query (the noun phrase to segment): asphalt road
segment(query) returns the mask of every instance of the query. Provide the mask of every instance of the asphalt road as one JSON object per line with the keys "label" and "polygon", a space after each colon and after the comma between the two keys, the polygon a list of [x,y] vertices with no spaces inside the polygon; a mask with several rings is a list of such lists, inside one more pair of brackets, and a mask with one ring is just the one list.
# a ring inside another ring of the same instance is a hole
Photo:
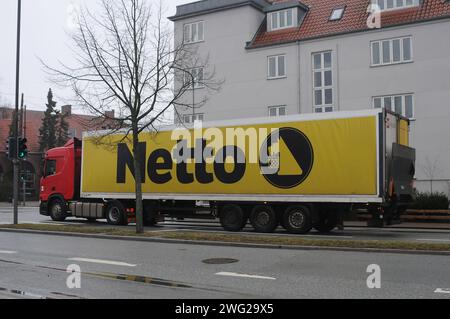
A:
{"label": "asphalt road", "polygon": [[[392,254],[349,252],[281,250],[155,243],[100,239],[77,238],[60,236],[0,232],[0,298],[172,298],[179,299],[190,298],[212,299],[281,298],[286,299],[299,298],[450,298],[450,257],[445,256]],[[65,271],[70,264],[77,264],[82,272],[80,289],[70,289],[65,285],[69,274]],[[368,289],[367,284],[367,266],[377,264],[381,269],[381,289]],[[205,260],[213,258],[230,258],[237,262],[229,264],[205,264]],[[135,278],[129,276],[142,276],[137,280],[149,282],[134,282]]]}
{"label": "asphalt road", "polygon": [[[450,230],[437,229],[416,229],[382,228],[384,229],[361,227],[348,227],[343,231],[337,230],[330,234],[322,234],[312,231],[310,234],[298,237],[311,238],[344,239],[349,240],[377,240],[425,242],[430,243],[450,243]],[[110,227],[105,220],[101,220],[91,224],[84,219],[69,218],[64,222],[54,222],[48,217],[39,215],[38,208],[28,207],[20,207],[19,220],[20,223],[55,224],[92,226],[101,227]],[[151,230],[187,230],[194,231],[198,230],[203,231],[224,232],[217,221],[209,220],[194,220],[178,221],[169,219],[165,222],[160,224],[155,228],[151,228]],[[13,219],[11,208],[7,207],[0,207],[0,224],[11,224]],[[285,230],[280,227],[275,234],[265,235],[268,236],[288,236]],[[241,233],[247,233],[254,234],[252,227],[248,227]],[[134,225],[129,225],[128,228],[133,229]]]}

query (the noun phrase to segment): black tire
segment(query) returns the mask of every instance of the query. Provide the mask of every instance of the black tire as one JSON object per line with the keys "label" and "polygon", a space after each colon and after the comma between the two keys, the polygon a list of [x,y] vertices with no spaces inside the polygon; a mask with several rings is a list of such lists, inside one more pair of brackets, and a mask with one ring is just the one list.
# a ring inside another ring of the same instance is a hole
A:
{"label": "black tire", "polygon": [[144,217],[143,215],[144,222],[144,226],[148,227],[152,227],[157,225],[158,203],[154,202],[144,203]]}
{"label": "black tire", "polygon": [[318,223],[313,228],[322,233],[328,233],[330,232],[337,227],[338,221],[338,213],[333,211],[325,210],[319,213],[319,219]]}
{"label": "black tire", "polygon": [[49,207],[49,214],[52,220],[55,221],[60,221],[58,222],[64,221],[67,217],[67,211],[66,204],[62,199],[58,198],[51,200]]}
{"label": "black tire", "polygon": [[295,234],[305,234],[309,233],[312,228],[312,219],[311,212],[309,208],[305,206],[292,206],[288,207],[283,216],[283,220],[282,224],[285,229],[290,233]]}
{"label": "black tire", "polygon": [[273,233],[278,226],[279,222],[277,215],[275,211],[271,206],[264,205],[260,205],[254,207],[250,215],[250,222],[256,231],[262,233]]}
{"label": "black tire", "polygon": [[225,230],[233,232],[238,232],[242,230],[245,226],[247,222],[247,217],[245,213],[241,207],[237,205],[226,205],[221,208],[219,217],[221,225]]}
{"label": "black tire", "polygon": [[107,205],[106,210],[106,218],[109,225],[113,225],[117,226],[122,225],[126,225],[128,224],[127,215],[124,206],[118,201],[112,201]]}

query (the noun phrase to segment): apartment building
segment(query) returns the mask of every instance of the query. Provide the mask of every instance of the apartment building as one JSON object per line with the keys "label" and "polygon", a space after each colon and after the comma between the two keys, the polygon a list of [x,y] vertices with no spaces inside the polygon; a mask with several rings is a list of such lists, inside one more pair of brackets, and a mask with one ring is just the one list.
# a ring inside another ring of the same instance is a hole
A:
{"label": "apartment building", "polygon": [[[174,22],[175,41],[193,47],[204,63],[195,67],[194,85],[189,93],[185,95],[186,103],[207,97],[207,104],[197,109],[178,107],[179,120],[189,124],[197,120],[210,121],[250,117],[287,116],[295,114],[317,113],[376,108],[387,108],[411,119],[412,144],[417,150],[417,187],[423,191],[450,192],[450,0],[289,0],[283,1],[249,0],[205,0],[178,6],[176,15],[168,19]],[[221,83],[220,90],[214,91],[200,83],[210,71]],[[369,14],[370,5],[376,5],[376,11]]]}

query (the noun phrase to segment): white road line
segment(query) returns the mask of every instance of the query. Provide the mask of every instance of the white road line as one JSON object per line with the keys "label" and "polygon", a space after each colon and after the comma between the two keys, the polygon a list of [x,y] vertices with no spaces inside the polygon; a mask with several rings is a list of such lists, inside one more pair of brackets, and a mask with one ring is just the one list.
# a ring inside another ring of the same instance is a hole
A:
{"label": "white road line", "polygon": [[17,254],[17,251],[10,251],[0,250],[0,254]]}
{"label": "white road line", "polygon": [[417,241],[421,241],[436,242],[450,242],[450,239],[417,239]]}
{"label": "white road line", "polygon": [[255,275],[242,274],[227,272],[218,272],[220,273],[216,273],[216,275],[221,276],[237,277],[246,278],[257,279],[272,280],[276,280],[276,278],[272,277],[261,276]]}
{"label": "white road line", "polygon": [[446,288],[439,288],[435,290],[434,293],[446,294],[450,294],[450,289]]}
{"label": "white road line", "polygon": [[120,266],[129,267],[136,267],[136,265],[123,262],[107,260],[96,259],[92,259],[75,257],[76,258],[70,258],[67,260],[74,261],[91,263],[104,264]]}

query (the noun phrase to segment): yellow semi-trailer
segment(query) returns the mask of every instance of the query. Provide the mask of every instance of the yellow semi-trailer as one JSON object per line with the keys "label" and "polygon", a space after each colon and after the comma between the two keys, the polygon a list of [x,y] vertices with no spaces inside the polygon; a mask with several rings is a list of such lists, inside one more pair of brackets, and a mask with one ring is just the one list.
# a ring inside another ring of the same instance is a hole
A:
{"label": "yellow semi-trailer", "polygon": [[[218,218],[225,230],[240,231],[249,222],[258,232],[272,232],[280,225],[293,233],[308,233],[313,227],[321,231],[330,231],[336,226],[341,215],[355,205],[368,208],[373,215],[375,224],[394,223],[413,197],[413,182],[415,171],[415,150],[409,147],[409,120],[384,110],[361,111],[207,123],[192,128],[166,127],[156,133],[141,133],[140,142],[145,224],[153,224],[163,216],[182,218]],[[56,172],[42,178],[41,213],[58,220],[71,216],[93,219],[106,218],[110,224],[125,224],[133,218],[135,203],[133,157],[132,149],[123,132],[104,136],[107,132],[84,133],[82,144],[76,141],[63,148],[49,151],[46,155],[46,168],[55,166]],[[73,181],[75,189],[65,194],[52,191],[62,178]],[[68,179],[73,166],[76,174]],[[61,172],[69,167],[69,173]]]}

